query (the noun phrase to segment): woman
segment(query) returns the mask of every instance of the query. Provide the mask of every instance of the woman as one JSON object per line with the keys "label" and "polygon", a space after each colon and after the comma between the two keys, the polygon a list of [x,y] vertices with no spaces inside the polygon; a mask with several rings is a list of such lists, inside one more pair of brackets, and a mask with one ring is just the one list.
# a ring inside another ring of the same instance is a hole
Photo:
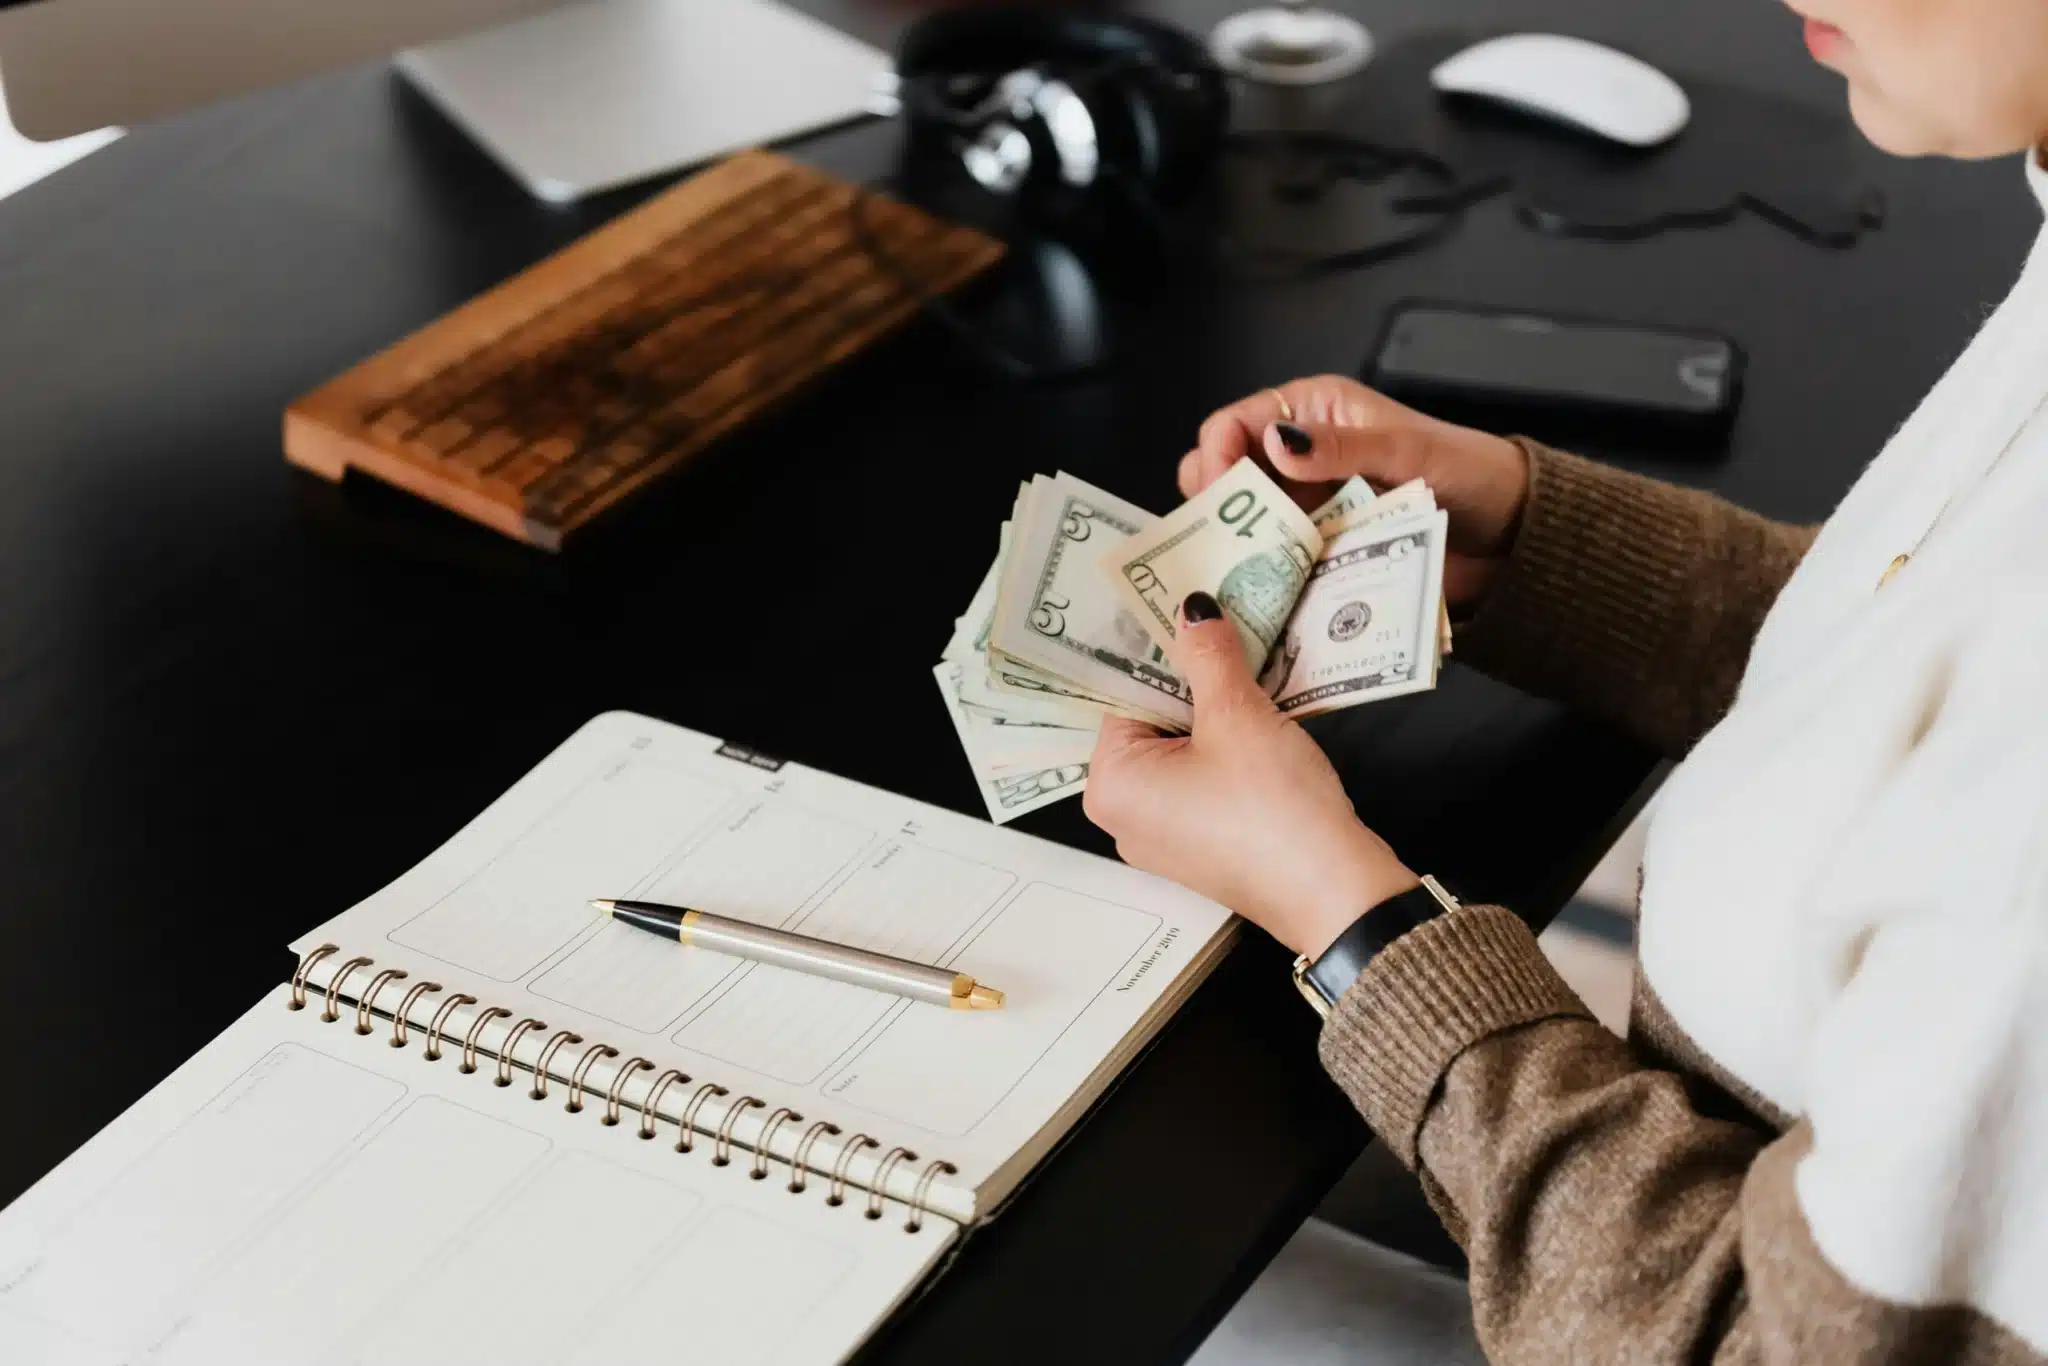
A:
{"label": "woman", "polygon": [[[1104,725],[1086,803],[1127,859],[1228,904],[1313,961],[1333,1000],[1320,1057],[1468,1251],[1476,1337],[1495,1364],[1580,1361],[2039,1361],[2048,1350],[2048,247],[2038,246],[2010,297],[1819,532],[1772,523],[1717,500],[1418,415],[1341,378],[1298,381],[1215,414],[1180,469],[1190,496],[1260,445],[1305,504],[1351,473],[1388,486],[1420,475],[1451,514],[1450,596],[1461,661],[1612,719],[1684,760],[1664,789],[1642,867],[1638,992],[1627,1043],[1601,1030],[1506,909],[1440,906],[1393,849],[1359,823],[1323,753],[1260,695],[1212,598],[1190,596],[1175,658],[1196,694],[1194,734],[1173,740],[1128,721]],[[2039,146],[2048,135],[2048,4],[2040,0],[1814,0],[1808,45],[1847,78],[1854,118],[1886,150],[1979,157]],[[1295,1314],[1343,1314],[1296,1299]]]}

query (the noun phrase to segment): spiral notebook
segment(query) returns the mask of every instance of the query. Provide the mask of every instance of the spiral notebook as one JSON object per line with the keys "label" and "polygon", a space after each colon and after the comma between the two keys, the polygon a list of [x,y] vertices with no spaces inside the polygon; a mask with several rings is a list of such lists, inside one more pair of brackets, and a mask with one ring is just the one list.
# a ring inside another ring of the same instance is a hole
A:
{"label": "spiral notebook", "polygon": [[[594,719],[445,845],[394,883],[300,940],[297,973],[0,1216],[0,1363],[35,1363],[579,1363],[687,1359],[735,1363],[835,1362],[856,1347],[1011,1195],[1222,955],[1234,925],[1220,906],[1116,864],[629,713]],[[591,913],[597,895],[667,900],[959,969],[1008,993],[1000,1012],[951,1011],[664,942]]]}

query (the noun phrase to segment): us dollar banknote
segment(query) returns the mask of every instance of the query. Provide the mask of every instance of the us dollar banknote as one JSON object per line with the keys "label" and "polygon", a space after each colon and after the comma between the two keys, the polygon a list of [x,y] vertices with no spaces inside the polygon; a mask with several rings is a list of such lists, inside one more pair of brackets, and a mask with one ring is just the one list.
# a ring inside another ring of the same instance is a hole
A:
{"label": "us dollar banknote", "polygon": [[1283,710],[1304,716],[1432,687],[1446,639],[1439,639],[1445,520],[1420,480],[1380,494],[1362,479],[1350,479],[1314,511],[1304,514],[1258,466],[1242,461],[1219,484],[1164,520],[1064,472],[1022,483],[997,537],[997,555],[944,644],[934,677],[990,818],[1003,823],[1084,790],[1102,716],[1131,717],[1172,732],[1192,725],[1189,690],[1166,660],[1181,600],[1197,587],[1216,595],[1244,640],[1248,657],[1266,661],[1261,681]]}
{"label": "us dollar banknote", "polygon": [[1379,496],[1367,480],[1353,475],[1344,482],[1330,498],[1309,513],[1311,521],[1325,542],[1354,525],[1379,501]]}
{"label": "us dollar banknote", "polygon": [[989,654],[1038,672],[1099,700],[1107,710],[1185,731],[1192,723],[1191,698],[1185,683],[1171,669],[1162,650],[1100,572],[1100,552],[1157,522],[1151,514],[1067,474],[1035,478],[1016,515],[1009,554],[1001,577],[989,640]]}
{"label": "us dollar banknote", "polygon": [[[1352,486],[1365,483],[1355,476],[1337,494],[1310,515],[1327,541],[1339,534],[1362,526],[1378,524],[1435,510],[1436,506],[1433,493],[1421,478],[1413,479],[1375,498],[1370,496],[1370,485],[1366,486],[1367,497],[1360,498]],[[1440,601],[1437,610],[1437,649],[1441,655],[1452,653],[1453,634],[1446,604]]]}
{"label": "us dollar banknote", "polygon": [[1093,728],[1105,704],[1102,700],[1060,679],[993,653],[990,647],[998,586],[1010,544],[1011,523],[1006,522],[1000,532],[998,556],[962,617],[956,620],[954,631],[940,659],[971,664],[963,685],[968,702],[998,709],[1014,724],[1048,724]]}
{"label": "us dollar banknote", "polygon": [[1439,658],[1437,633],[1448,517],[1440,511],[1424,511],[1404,519],[1374,522],[1340,535],[1325,548],[1293,613],[1265,682],[1281,711],[1302,717],[1435,687]]}
{"label": "us dollar banknote", "polygon": [[974,708],[962,701],[962,683],[971,665],[955,661],[942,661],[934,672],[949,715],[975,777],[977,787],[992,821],[1001,824],[1084,790],[1096,734],[1095,728],[1078,729],[1034,728],[1037,732],[1013,743],[999,736],[986,717],[976,716]]}
{"label": "us dollar banknote", "polygon": [[1250,667],[1257,671],[1266,663],[1321,551],[1324,540],[1311,519],[1253,460],[1239,460],[1224,476],[1172,514],[1098,554],[1098,562],[1111,577],[1123,599],[1162,648],[1176,638],[1180,605],[1190,592],[1211,593],[1237,629]]}
{"label": "us dollar banknote", "polygon": [[1427,485],[1419,478],[1392,488],[1366,503],[1350,503],[1336,511],[1326,527],[1322,519],[1330,504],[1317,511],[1318,526],[1326,531],[1326,538],[1362,527],[1404,519],[1436,510],[1434,495]]}

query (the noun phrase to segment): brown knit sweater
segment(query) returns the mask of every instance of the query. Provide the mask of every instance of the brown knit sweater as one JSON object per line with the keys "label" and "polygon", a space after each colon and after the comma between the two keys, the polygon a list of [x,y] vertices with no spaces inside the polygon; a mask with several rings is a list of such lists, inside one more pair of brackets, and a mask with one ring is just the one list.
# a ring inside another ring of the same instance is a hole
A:
{"label": "brown knit sweater", "polygon": [[[1432,1204],[1469,1255],[1475,1319],[1484,1350],[1500,1366],[1588,1361],[2009,1362],[2040,1360],[2019,1337],[1971,1308],[1906,1308],[1860,1292],[1829,1264],[1812,1240],[1793,1189],[1793,1170],[1812,1139],[1807,1126],[1749,1092],[1678,1029],[1639,975],[1628,1041],[1605,1032],[1545,960],[1528,928],[1507,909],[1477,905],[1425,925],[1382,953],[1334,1010],[1321,1036],[1321,1059],[1376,1132],[1421,1178]],[[1763,617],[1813,539],[1812,530],[1773,523],[1708,495],[1678,489],[1524,443],[1531,459],[1531,496],[1507,567],[1477,617],[1457,634],[1458,657],[1504,680],[1606,717],[1676,756],[1685,752],[1728,708]]]}

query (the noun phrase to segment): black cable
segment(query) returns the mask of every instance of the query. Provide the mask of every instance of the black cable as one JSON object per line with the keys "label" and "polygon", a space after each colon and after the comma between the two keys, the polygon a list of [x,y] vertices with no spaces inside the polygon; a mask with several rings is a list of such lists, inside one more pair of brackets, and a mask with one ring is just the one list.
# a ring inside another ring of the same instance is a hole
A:
{"label": "black cable", "polygon": [[[1177,223],[1142,179],[1107,161],[1098,168],[1098,182],[1115,193],[1146,232],[1157,256],[1217,259],[1258,283],[1283,283],[1374,266],[1434,245],[1454,228],[1469,205],[1498,192],[1501,186],[1488,182],[1460,186],[1450,168],[1427,154],[1386,146],[1349,135],[1314,131],[1279,130],[1227,133],[1221,154],[1314,156],[1323,159],[1319,170],[1325,184],[1341,178],[1372,185],[1408,171],[1438,182],[1435,191],[1401,194],[1388,205],[1394,213],[1422,217],[1420,226],[1402,235],[1335,252],[1302,254],[1243,245],[1222,229]],[[1068,364],[1034,361],[963,316],[944,292],[930,288],[889,252],[869,218],[869,195],[857,192],[848,207],[848,223],[853,240],[874,266],[982,363],[1010,382],[1053,385],[1098,377],[1110,370],[1112,357]]]}
{"label": "black cable", "polygon": [[1387,206],[1396,215],[1420,217],[1423,221],[1412,231],[1361,246],[1323,253],[1293,253],[1282,249],[1249,247],[1220,231],[1215,238],[1220,251],[1244,269],[1260,264],[1272,267],[1271,273],[1253,277],[1265,283],[1280,283],[1375,266],[1433,245],[1449,234],[1469,207],[1499,190],[1491,184],[1459,185],[1450,166],[1424,153],[1388,146],[1352,135],[1312,130],[1249,130],[1230,133],[1225,139],[1225,154],[1312,156],[1321,159],[1319,184],[1307,187],[1309,195],[1320,194],[1337,179],[1374,186],[1402,173],[1420,174],[1439,183],[1436,191],[1400,193]]}

